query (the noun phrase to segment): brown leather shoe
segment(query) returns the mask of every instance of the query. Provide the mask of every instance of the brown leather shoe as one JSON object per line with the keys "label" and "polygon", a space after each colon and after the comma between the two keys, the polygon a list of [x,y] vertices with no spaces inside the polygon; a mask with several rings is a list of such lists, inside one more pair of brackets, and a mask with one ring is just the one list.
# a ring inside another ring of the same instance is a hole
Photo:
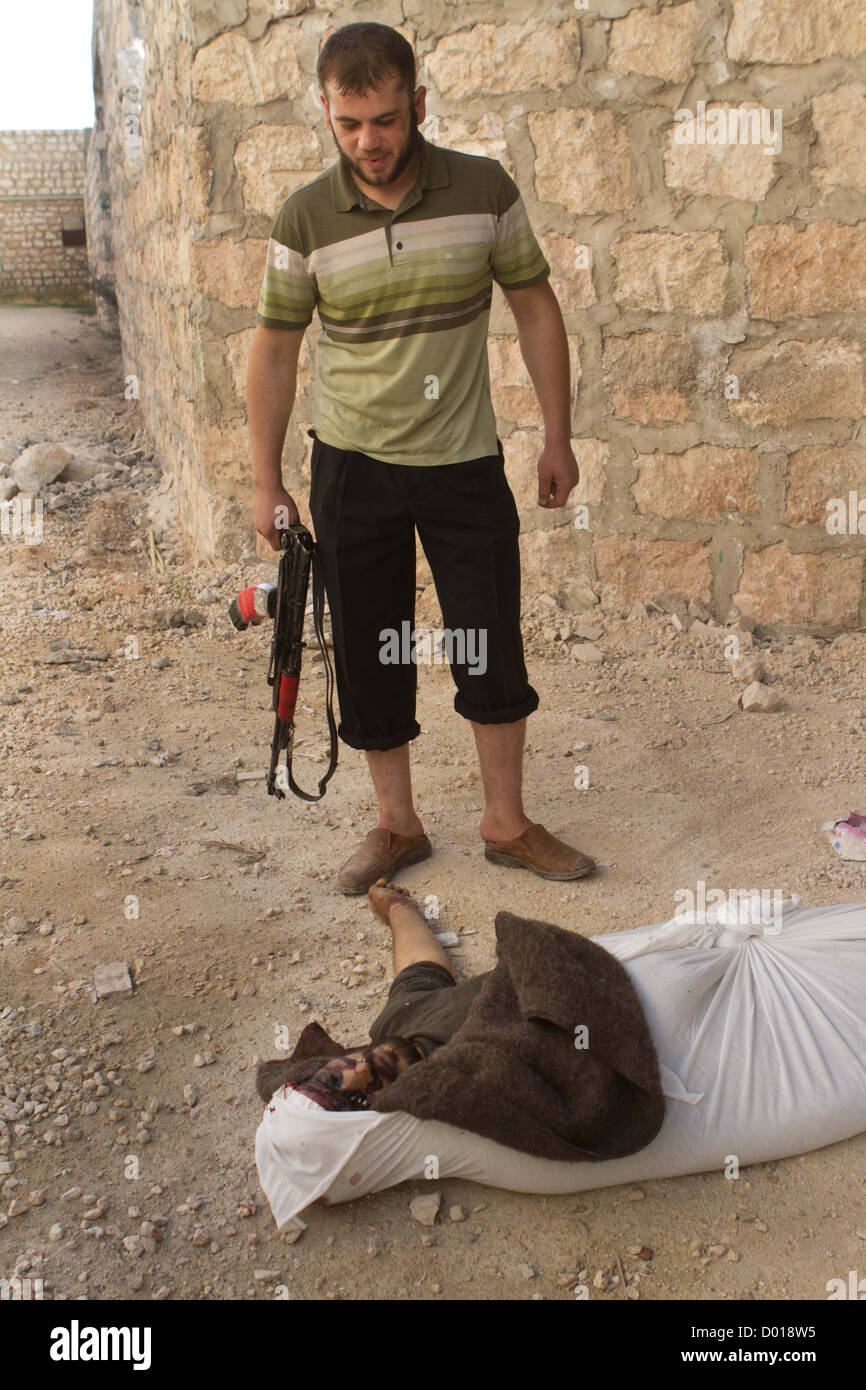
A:
{"label": "brown leather shoe", "polygon": [[548,832],[539,822],[530,827],[520,836],[508,842],[485,841],[485,858],[493,863],[526,868],[546,879],[571,880],[583,877],[595,868],[595,863],[590,857],[571,847]]}
{"label": "brown leather shoe", "polygon": [[379,877],[390,875],[398,868],[419,862],[431,856],[432,847],[426,834],[410,837],[402,836],[381,826],[370,831],[364,841],[340,870],[336,879],[336,886],[343,894],[352,895],[365,893]]}

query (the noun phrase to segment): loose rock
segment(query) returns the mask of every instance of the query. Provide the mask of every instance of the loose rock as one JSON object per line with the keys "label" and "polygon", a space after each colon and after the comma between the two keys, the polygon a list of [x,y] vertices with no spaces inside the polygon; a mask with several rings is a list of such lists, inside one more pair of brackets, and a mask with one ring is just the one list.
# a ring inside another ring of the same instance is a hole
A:
{"label": "loose rock", "polygon": [[754,681],[743,691],[738,700],[739,707],[746,712],[773,712],[779,709],[781,702],[778,692],[774,687],[767,686],[758,681]]}
{"label": "loose rock", "polygon": [[410,1213],[414,1220],[423,1226],[434,1226],[441,1204],[441,1193],[436,1192],[430,1194],[417,1197],[410,1202]]}

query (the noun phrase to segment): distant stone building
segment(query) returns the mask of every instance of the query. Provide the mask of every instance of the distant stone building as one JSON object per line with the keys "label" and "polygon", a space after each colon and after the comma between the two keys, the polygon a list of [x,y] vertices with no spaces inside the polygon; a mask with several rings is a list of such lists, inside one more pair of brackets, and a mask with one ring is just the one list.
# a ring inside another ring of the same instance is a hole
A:
{"label": "distant stone building", "polygon": [[[334,27],[368,15],[401,28],[415,47],[428,95],[427,138],[453,148],[495,156],[517,180],[550,265],[569,336],[575,385],[571,432],[583,480],[564,511],[534,505],[541,418],[503,297],[495,290],[489,349],[494,403],[521,518],[525,591],[550,590],[573,610],[668,595],[701,598],[721,620],[738,613],[770,625],[825,632],[866,626],[866,452],[864,448],[866,289],[866,6],[855,0],[692,0],[643,4],[628,0],[502,0],[499,5],[387,0],[375,7],[324,0],[190,0],[185,4],[95,0],[94,46],[97,122],[88,151],[88,221],[99,314],[110,321],[114,291],[127,374],[137,380],[145,418],[181,499],[181,514],[202,554],[233,557],[251,546],[245,373],[269,231],[282,200],[335,158],[316,95],[315,62],[322,37]],[[286,482],[305,512],[315,319],[302,358],[297,401],[284,456]]]}
{"label": "distant stone building", "polygon": [[85,167],[88,130],[0,131],[0,303],[92,306],[85,223]]}

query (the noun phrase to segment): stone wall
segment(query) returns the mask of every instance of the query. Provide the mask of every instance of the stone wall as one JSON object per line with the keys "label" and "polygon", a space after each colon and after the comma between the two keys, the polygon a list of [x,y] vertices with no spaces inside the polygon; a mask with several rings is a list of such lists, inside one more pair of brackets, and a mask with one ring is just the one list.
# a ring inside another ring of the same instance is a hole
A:
{"label": "stone wall", "polygon": [[87,245],[63,245],[63,228],[85,228],[84,203],[85,160],[89,130],[0,131],[0,302],[85,306],[91,305]]}
{"label": "stone wall", "polygon": [[[693,0],[667,5],[618,0],[503,0],[495,4],[418,0],[314,5],[303,0],[154,0],[146,12],[125,0],[96,0],[94,57],[105,92],[98,134],[110,186],[111,238],[124,353],[164,466],[176,479],[186,523],[201,552],[230,558],[250,546],[245,371],[270,226],[284,197],[335,158],[316,95],[315,58],[324,34],[350,20],[373,18],[399,27],[415,46],[428,96],[427,137],[446,146],[496,156],[516,179],[552,269],[570,340],[575,387],[572,434],[583,480],[564,512],[534,506],[540,415],[503,296],[495,289],[489,354],[495,406],[521,520],[526,591],[550,590],[574,610],[670,595],[702,598],[722,621],[738,613],[765,624],[823,632],[866,626],[866,451],[862,437],[866,300],[866,10],[860,0]],[[305,345],[283,471],[305,517],[314,325]]]}

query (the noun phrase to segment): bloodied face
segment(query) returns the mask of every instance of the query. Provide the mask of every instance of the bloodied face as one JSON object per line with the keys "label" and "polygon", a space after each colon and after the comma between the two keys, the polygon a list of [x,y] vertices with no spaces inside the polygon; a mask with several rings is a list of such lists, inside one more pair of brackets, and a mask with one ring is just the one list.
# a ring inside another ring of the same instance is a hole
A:
{"label": "bloodied face", "polygon": [[407,1039],[393,1036],[376,1045],[355,1049],[330,1061],[298,1089],[328,1109],[367,1109],[369,1097],[388,1086],[420,1056],[417,1047]]}

